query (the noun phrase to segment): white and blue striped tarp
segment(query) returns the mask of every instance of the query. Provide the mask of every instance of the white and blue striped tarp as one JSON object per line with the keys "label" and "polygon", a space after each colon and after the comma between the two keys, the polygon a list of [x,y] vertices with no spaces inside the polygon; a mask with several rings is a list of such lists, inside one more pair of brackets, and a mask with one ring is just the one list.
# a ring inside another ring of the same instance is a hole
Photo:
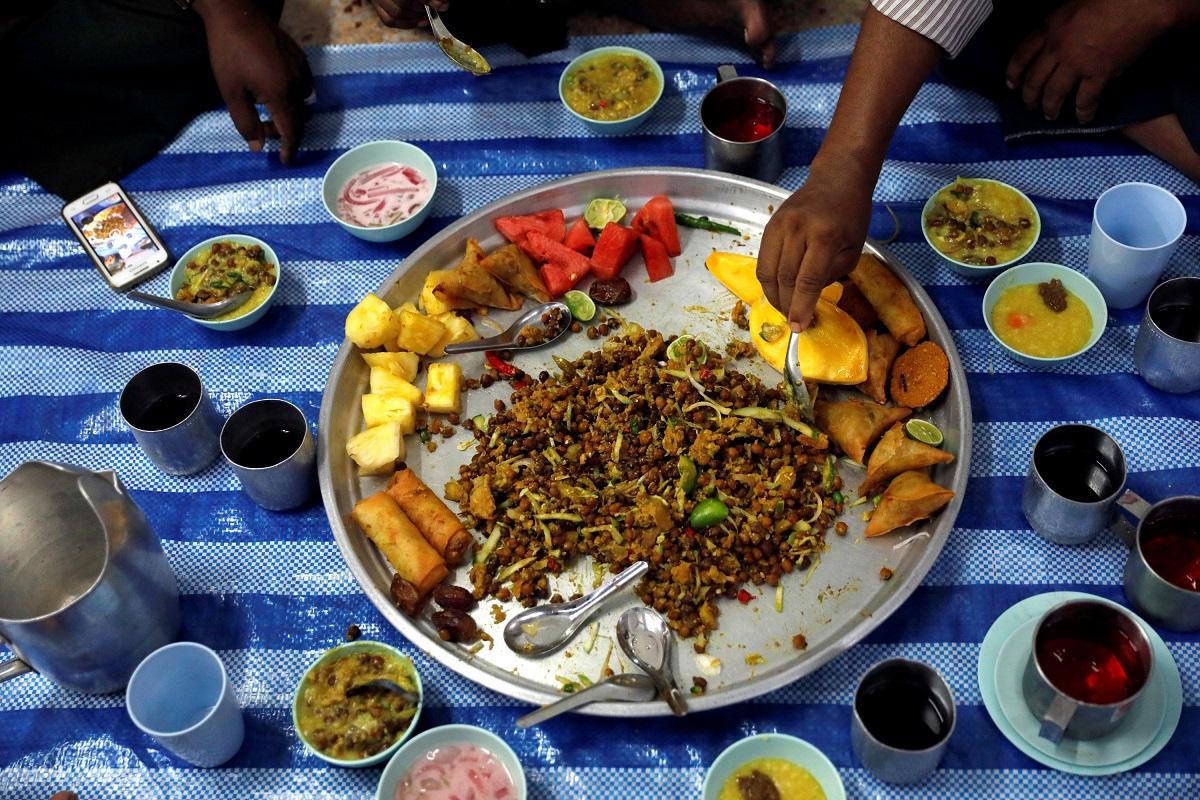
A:
{"label": "white and blue striped tarp", "polygon": [[[1129,486],[1150,499],[1200,491],[1200,397],[1157,393],[1136,377],[1131,356],[1139,312],[1115,311],[1103,339],[1089,354],[1050,372],[1032,372],[1004,358],[988,337],[979,312],[983,288],[950,272],[920,238],[919,210],[932,191],[960,173],[1006,179],[1028,191],[1042,212],[1043,237],[1030,258],[1084,266],[1093,200],[1107,186],[1130,179],[1157,182],[1180,195],[1191,216],[1187,234],[1167,274],[1200,274],[1200,186],[1118,138],[1004,145],[994,106],[980,96],[933,81],[923,88],[896,136],[876,194],[874,233],[889,234],[888,203],[903,222],[895,251],[926,286],[955,334],[969,379],[975,422],[971,479],[957,526],[932,572],[903,608],[852,650],[806,679],[750,703],[684,719],[620,721],[568,716],[526,731],[513,728],[523,705],[459,678],[401,639],[359,592],[333,541],[320,503],[290,515],[265,512],[246,500],[223,462],[186,479],[163,475],[147,462],[120,421],[115,400],[126,379],[146,364],[175,359],[196,366],[223,414],[254,397],[286,397],[314,420],[347,310],[429,235],[483,203],[560,176],[612,167],[703,165],[696,109],[720,62],[746,63],[740,51],[679,36],[622,37],[661,61],[670,87],[646,128],[621,138],[593,138],[561,112],[555,86],[566,61],[612,38],[577,38],[568,50],[527,60],[502,47],[487,52],[497,72],[482,82],[450,68],[434,45],[330,47],[310,53],[320,98],[295,167],[246,150],[223,111],[204,113],[159,156],[123,181],[176,253],[207,237],[235,230],[266,238],[288,266],[288,279],[268,316],[241,334],[217,333],[117,296],[105,288],[57,215],[61,201],[12,175],[0,184],[0,474],[33,457],[117,470],[149,517],[181,582],[185,638],[208,644],[223,656],[247,718],[247,744],[219,770],[191,769],[133,728],[119,696],[85,697],[30,674],[0,687],[0,798],[39,800],[67,788],[90,800],[153,798],[360,800],[372,797],[379,770],[336,770],[306,753],[291,730],[290,695],[306,662],[341,639],[349,622],[412,653],[428,690],[422,725],[476,723],[502,734],[526,765],[533,800],[699,799],[705,768],[726,745],[753,732],[779,730],[810,740],[836,763],[852,798],[1196,799],[1200,791],[1200,636],[1162,632],[1183,676],[1185,706],[1177,734],[1162,753],[1131,773],[1107,778],[1081,778],[1047,770],[1006,742],[983,708],[974,670],[984,632],[1001,612],[1024,597],[1060,588],[1088,591],[1121,602],[1122,545],[1108,533],[1082,549],[1052,547],[1028,531],[1017,501],[1031,443],[1053,422],[1087,421],[1107,429],[1123,444],[1131,468]],[[957,729],[939,773],[917,787],[878,784],[855,761],[849,745],[850,697],[858,675],[872,662],[891,655],[924,659],[945,674],[959,701]],[[324,170],[343,149],[378,137],[413,140],[438,163],[440,189],[431,218],[418,233],[395,245],[371,245],[341,234],[321,206],[317,190]],[[784,187],[798,187],[830,119],[856,30],[830,27],[790,37],[771,79],[783,86],[792,110]]]}

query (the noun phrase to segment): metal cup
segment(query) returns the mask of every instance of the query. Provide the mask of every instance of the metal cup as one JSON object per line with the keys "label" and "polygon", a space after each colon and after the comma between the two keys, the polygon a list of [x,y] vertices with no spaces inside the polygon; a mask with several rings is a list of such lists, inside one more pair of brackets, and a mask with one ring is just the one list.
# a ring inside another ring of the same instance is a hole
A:
{"label": "metal cup", "polygon": [[[921,662],[904,659],[889,659],[873,665],[860,679],[854,698],[851,737],[852,748],[859,761],[878,779],[885,782],[903,784],[919,782],[929,776],[937,767],[948,745],[956,724],[955,700],[951,689],[936,670]],[[937,744],[921,749],[906,749],[885,743],[867,725],[860,711],[865,698],[887,684],[898,684],[932,698],[942,715],[945,729]]]}
{"label": "metal cup", "polygon": [[[1046,539],[1057,544],[1071,545],[1085,543],[1111,524],[1115,502],[1124,489],[1127,473],[1125,458],[1118,443],[1102,430],[1083,424],[1068,424],[1052,427],[1036,443],[1023,489],[1022,506],[1026,518],[1033,530]],[[1096,489],[1112,488],[1092,501],[1066,496],[1066,487],[1083,485]],[[1072,454],[1067,467],[1057,461],[1064,454]]]}
{"label": "metal cup", "polygon": [[120,395],[119,406],[122,417],[131,430],[139,445],[153,463],[170,475],[185,475],[195,473],[209,465],[218,455],[218,436],[221,420],[195,370],[180,363],[161,363],[145,368],[130,379]]}
{"label": "metal cup", "polygon": [[[316,447],[303,412],[290,402],[279,399],[264,399],[245,404],[232,414],[220,432],[221,452],[237,474],[243,489],[254,502],[268,510],[287,510],[303,505],[312,494],[315,482]],[[279,460],[270,459],[271,463],[265,463],[260,460],[263,437],[282,430],[293,432],[295,440],[294,448],[277,454]]]}
{"label": "metal cup", "polygon": [[[1030,656],[1023,675],[1022,690],[1025,701],[1034,715],[1041,720],[1040,736],[1056,744],[1066,736],[1079,740],[1099,738],[1113,732],[1141,697],[1153,671],[1153,650],[1145,631],[1136,619],[1119,606],[1099,600],[1071,600],[1060,604],[1046,612],[1035,627]],[[1051,682],[1038,658],[1039,646],[1047,633],[1064,624],[1083,638],[1112,637],[1113,643],[1127,643],[1132,650],[1129,663],[1123,663],[1124,668],[1137,682],[1137,688],[1131,695],[1119,701],[1105,704],[1091,703],[1069,695]]]}
{"label": "metal cup", "polygon": [[[760,78],[738,77],[733,65],[718,66],[718,83],[705,94],[700,107],[700,115],[704,133],[705,165],[707,169],[727,172],[773,183],[782,172],[784,163],[784,131],[787,113],[787,103],[783,94],[774,84]],[[780,122],[766,137],[752,141],[737,141],[719,136],[715,129],[723,114],[737,113],[739,105],[749,98],[760,98],[776,108],[781,114]]]}
{"label": "metal cup", "polygon": [[1151,292],[1135,343],[1134,362],[1138,371],[1149,385],[1160,390],[1176,393],[1186,393],[1200,390],[1200,277],[1180,277],[1163,282]]}
{"label": "metal cup", "polygon": [[1188,632],[1200,630],[1200,591],[1192,591],[1167,581],[1148,563],[1143,546],[1147,539],[1168,531],[1200,539],[1200,496],[1180,496],[1166,499],[1152,505],[1132,491],[1126,491],[1118,501],[1119,506],[1138,519],[1136,527],[1121,519],[1114,527],[1131,549],[1124,570],[1124,592],[1130,603],[1153,624],[1173,630]]}

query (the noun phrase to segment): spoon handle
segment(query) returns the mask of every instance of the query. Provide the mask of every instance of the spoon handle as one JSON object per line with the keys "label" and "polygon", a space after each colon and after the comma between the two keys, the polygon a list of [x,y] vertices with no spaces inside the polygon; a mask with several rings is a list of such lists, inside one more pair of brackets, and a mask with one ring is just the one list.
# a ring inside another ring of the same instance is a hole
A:
{"label": "spoon handle", "polygon": [[585,619],[589,617],[613,595],[638,580],[648,571],[649,566],[647,561],[638,561],[628,567],[616,576],[613,580],[581,599],[580,603],[571,613],[571,617],[575,619]]}
{"label": "spoon handle", "polygon": [[431,30],[437,39],[453,38],[451,34],[440,17],[439,13],[430,5],[426,2],[425,7],[427,14],[427,18],[430,24]]}
{"label": "spoon handle", "polygon": [[189,303],[185,303],[172,299],[149,294],[134,290],[126,292],[126,296],[134,300],[147,304],[181,312],[190,315],[194,315],[195,308],[195,304]]}
{"label": "spoon handle", "polygon": [[493,350],[510,349],[515,341],[505,333],[491,337],[470,341],[448,344],[444,347],[444,351],[447,355]]}

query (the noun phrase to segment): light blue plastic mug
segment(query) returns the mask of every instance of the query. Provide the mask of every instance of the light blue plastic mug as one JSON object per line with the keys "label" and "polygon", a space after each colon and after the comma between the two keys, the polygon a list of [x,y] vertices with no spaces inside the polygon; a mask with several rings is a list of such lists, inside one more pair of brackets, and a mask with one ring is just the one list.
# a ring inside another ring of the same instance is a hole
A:
{"label": "light blue plastic mug", "polygon": [[1096,201],[1091,232],[1087,274],[1100,290],[1108,306],[1115,309],[1126,309],[1141,304],[1152,290],[1174,252],[1186,226],[1187,218],[1183,204],[1170,192],[1153,184],[1133,182],[1116,185],[1103,192]]}
{"label": "light blue plastic mug", "polygon": [[205,646],[191,642],[178,642],[158,649],[145,658],[133,673],[126,691],[127,712],[136,726],[178,757],[198,767],[215,767],[231,759],[241,747],[244,737],[244,723],[241,709],[229,683],[225,667],[215,652]]}

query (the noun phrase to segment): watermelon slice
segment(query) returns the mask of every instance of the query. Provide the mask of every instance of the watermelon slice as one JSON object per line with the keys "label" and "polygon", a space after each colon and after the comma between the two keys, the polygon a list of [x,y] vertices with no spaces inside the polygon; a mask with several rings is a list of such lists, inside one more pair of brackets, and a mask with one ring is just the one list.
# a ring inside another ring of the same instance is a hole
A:
{"label": "watermelon slice", "polygon": [[587,254],[591,253],[596,244],[596,239],[584,219],[579,218],[569,230],[563,242],[565,246],[580,253]]}
{"label": "watermelon slice", "polygon": [[623,227],[610,221],[602,231],[591,258],[591,263],[594,274],[601,279],[611,279],[617,277],[625,264],[637,249],[639,236],[633,229]]}
{"label": "watermelon slice", "polygon": [[[539,231],[533,230],[526,235],[523,248],[533,256],[536,260],[560,269],[570,288],[590,272],[590,263],[587,257],[552,239]],[[547,281],[547,288],[554,297],[558,295]],[[545,281],[545,273],[543,268],[543,278]]]}
{"label": "watermelon slice", "polygon": [[533,230],[539,231],[557,242],[563,242],[567,232],[564,213],[559,208],[525,215],[501,217],[494,220],[494,226],[505,238],[514,243],[521,244],[526,235]]}
{"label": "watermelon slice", "polygon": [[651,198],[634,217],[631,224],[632,228],[639,233],[653,238],[663,244],[669,256],[678,256],[681,252],[679,237],[672,204],[666,196],[660,195]]}
{"label": "watermelon slice", "polygon": [[639,238],[642,253],[650,282],[654,282],[673,275],[673,268],[666,247],[656,239],[642,234]]}
{"label": "watermelon slice", "polygon": [[578,281],[572,280],[568,271],[564,267],[551,263],[547,263],[539,266],[539,273],[543,282],[552,297],[560,297],[572,288]]}

